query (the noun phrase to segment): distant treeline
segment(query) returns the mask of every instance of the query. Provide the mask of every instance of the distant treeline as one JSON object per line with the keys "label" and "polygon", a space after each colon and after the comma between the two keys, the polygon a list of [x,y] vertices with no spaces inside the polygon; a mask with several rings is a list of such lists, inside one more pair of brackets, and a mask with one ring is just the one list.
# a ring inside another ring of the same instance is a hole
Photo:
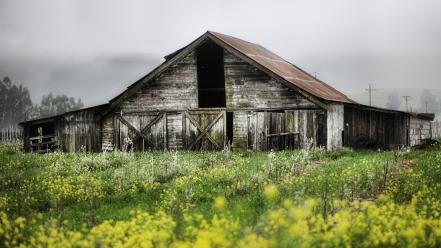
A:
{"label": "distant treeline", "polygon": [[397,110],[401,108],[406,110],[406,106],[409,111],[418,112],[441,113],[441,97],[437,98],[431,91],[426,89],[422,92],[420,96],[418,105],[414,106],[415,100],[409,99],[413,101],[411,103],[410,100],[407,107],[406,104],[402,96],[399,96],[397,92],[393,92],[388,96],[388,100],[385,106],[390,109],[395,109]]}
{"label": "distant treeline", "polygon": [[69,111],[83,108],[83,104],[80,98],[76,99],[65,95],[55,95],[51,93],[42,97],[40,104],[35,104],[32,102],[30,93],[28,89],[20,84],[13,83],[10,78],[6,77],[0,80],[0,127],[16,126],[20,122],[31,119],[42,118],[63,113]]}

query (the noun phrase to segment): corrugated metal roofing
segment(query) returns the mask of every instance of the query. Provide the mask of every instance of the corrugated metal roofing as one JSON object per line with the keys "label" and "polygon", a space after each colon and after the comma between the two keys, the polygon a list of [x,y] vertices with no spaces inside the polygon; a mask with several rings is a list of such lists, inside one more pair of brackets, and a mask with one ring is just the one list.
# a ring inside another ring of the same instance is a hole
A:
{"label": "corrugated metal roofing", "polygon": [[333,101],[348,103],[353,103],[353,101],[344,94],[327,84],[311,75],[294,65],[288,62],[276,54],[261,46],[238,38],[216,32],[208,31],[211,34],[249,58],[297,87],[310,94],[323,99]]}

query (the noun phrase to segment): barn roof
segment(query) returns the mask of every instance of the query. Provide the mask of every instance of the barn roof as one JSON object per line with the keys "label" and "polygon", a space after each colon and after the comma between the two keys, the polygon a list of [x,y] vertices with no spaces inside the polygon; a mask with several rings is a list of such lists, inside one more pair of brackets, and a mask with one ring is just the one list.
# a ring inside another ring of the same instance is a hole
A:
{"label": "barn roof", "polygon": [[264,47],[260,45],[227,35],[215,32],[209,31],[207,32],[216,37],[254,61],[299,88],[319,98],[332,101],[348,103],[354,102],[344,94],[336,89],[306,72],[295,65],[287,61]]}
{"label": "barn roof", "polygon": [[349,97],[329,85],[318,79],[296,66],[290,63],[274,53],[259,45],[237,38],[227,35],[211,31],[208,31],[186,46],[166,56],[164,62],[148,74],[128,87],[123,93],[110,100],[111,108],[115,107],[120,102],[134,94],[149,81],[161,73],[176,60],[192,51],[205,41],[209,39],[228,50],[233,51],[241,57],[259,68],[280,79],[286,84],[295,88],[302,94],[317,104],[321,103],[316,99],[346,103],[355,103]]}
{"label": "barn roof", "polygon": [[433,121],[435,117],[435,114],[433,113],[423,113],[409,112],[409,115],[415,118],[426,120],[428,120]]}
{"label": "barn roof", "polygon": [[34,119],[23,121],[18,124],[21,125],[25,125],[30,123],[43,122],[47,122],[52,121],[60,117],[79,112],[91,110],[97,110],[97,111],[105,109],[107,106],[108,108],[108,104],[100,104],[102,105],[97,105],[89,107],[69,111],[55,115],[51,116]]}
{"label": "barn roof", "polygon": [[[278,76],[304,91],[312,95],[325,100],[348,103],[354,103],[351,99],[341,92],[324,82],[320,80],[293,64],[287,61],[259,44],[252,43],[235,37],[208,30],[206,34],[213,36],[221,41],[225,45],[229,46],[261,66],[269,70]],[[179,54],[185,47],[184,47],[164,57],[167,61],[168,60]]]}

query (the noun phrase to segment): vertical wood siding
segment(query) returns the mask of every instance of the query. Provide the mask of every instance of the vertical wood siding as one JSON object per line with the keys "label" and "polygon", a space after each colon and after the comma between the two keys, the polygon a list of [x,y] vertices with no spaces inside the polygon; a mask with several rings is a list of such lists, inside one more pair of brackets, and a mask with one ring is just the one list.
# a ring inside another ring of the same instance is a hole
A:
{"label": "vertical wood siding", "polygon": [[325,126],[326,117],[324,119],[325,111],[317,109],[315,110],[297,110],[275,111],[250,111],[247,116],[247,148],[254,150],[278,150],[298,148],[303,148],[319,147],[327,145],[324,136],[326,135]]}
{"label": "vertical wood siding", "polygon": [[374,142],[385,148],[394,148],[400,146],[407,145],[407,130],[408,116],[403,113],[391,113],[368,110],[346,106],[345,108],[344,121],[345,125],[344,130],[344,145],[350,147],[356,147],[367,142]]}
{"label": "vertical wood siding", "polygon": [[423,145],[426,140],[431,138],[432,136],[431,131],[432,127],[431,125],[431,121],[424,120],[412,117],[410,117],[409,132],[409,136],[410,146]]}
{"label": "vertical wood siding", "polygon": [[328,110],[327,115],[327,149],[332,150],[330,149],[340,148],[343,146],[343,142],[344,120],[344,113],[346,112],[344,108],[343,104],[332,104],[330,109]]}
{"label": "vertical wood siding", "polygon": [[95,118],[95,112],[88,110],[70,113],[64,116],[56,127],[56,131],[59,136],[61,148],[62,150],[67,152],[90,151],[99,151],[101,138],[100,137],[100,129]]}

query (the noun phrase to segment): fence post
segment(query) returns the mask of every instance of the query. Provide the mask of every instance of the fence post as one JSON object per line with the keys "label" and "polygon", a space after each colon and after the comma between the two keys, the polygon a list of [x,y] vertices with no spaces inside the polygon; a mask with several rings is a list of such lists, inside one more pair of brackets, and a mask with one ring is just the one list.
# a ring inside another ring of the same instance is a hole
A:
{"label": "fence post", "polygon": [[20,141],[22,138],[23,137],[21,128],[17,126],[10,126],[6,127],[0,128],[0,142],[11,142]]}

